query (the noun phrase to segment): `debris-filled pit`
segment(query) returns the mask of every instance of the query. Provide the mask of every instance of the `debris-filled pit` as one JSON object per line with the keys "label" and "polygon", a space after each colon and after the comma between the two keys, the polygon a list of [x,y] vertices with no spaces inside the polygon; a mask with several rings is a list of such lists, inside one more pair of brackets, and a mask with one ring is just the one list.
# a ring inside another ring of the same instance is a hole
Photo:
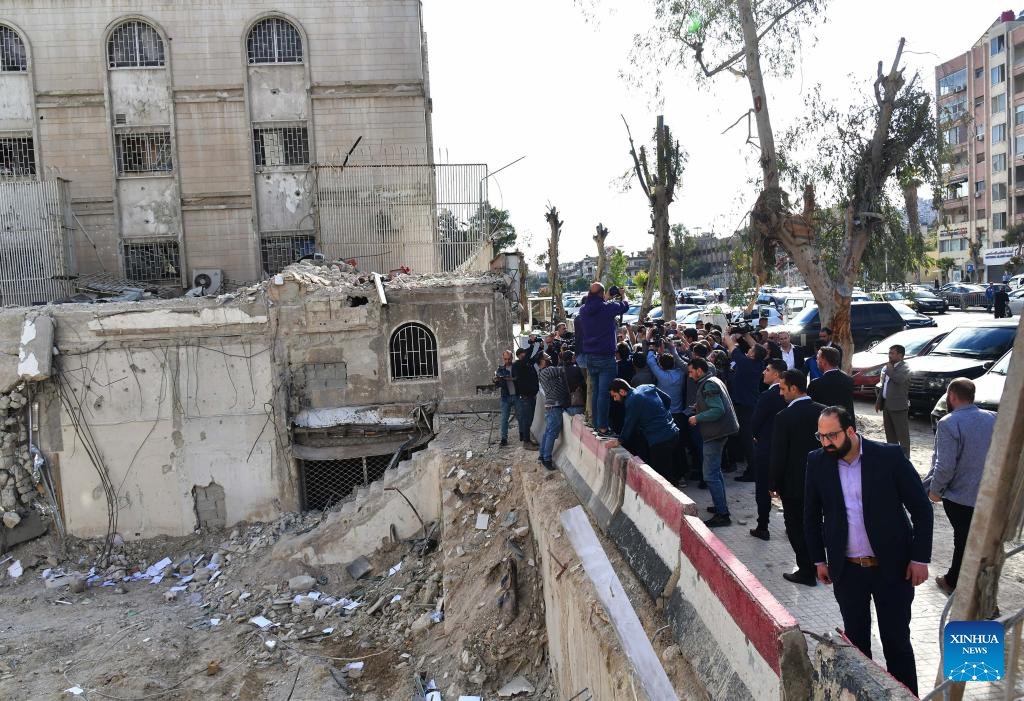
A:
{"label": "debris-filled pit", "polygon": [[[14,547],[0,571],[0,698],[211,699],[291,699],[348,698],[385,701],[424,698],[427,684],[435,683],[443,699],[474,698],[558,699],[550,669],[542,581],[521,476],[552,482],[564,480],[558,472],[545,472],[532,453],[486,446],[486,437],[464,430],[459,419],[439,419],[444,425],[431,450],[442,450],[442,523],[428,523],[415,538],[387,542],[351,564],[313,567],[271,555],[279,540],[319,528],[327,513],[284,514],[272,523],[241,524],[184,538],[154,538],[126,542],[116,537],[110,563],[94,568],[95,559],[105,550],[103,540],[59,542],[54,534]],[[646,626],[660,626],[649,605],[640,612]],[[637,584],[624,581],[635,604],[645,599]],[[15,579],[6,570],[18,562],[22,574]]]}

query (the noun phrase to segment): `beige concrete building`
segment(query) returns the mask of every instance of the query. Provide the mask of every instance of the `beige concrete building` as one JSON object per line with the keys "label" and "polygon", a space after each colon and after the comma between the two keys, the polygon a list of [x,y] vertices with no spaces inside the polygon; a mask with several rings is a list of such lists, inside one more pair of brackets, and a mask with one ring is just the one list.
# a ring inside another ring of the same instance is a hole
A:
{"label": "beige concrete building", "polygon": [[[316,164],[429,164],[432,147],[427,53],[419,0],[294,0],[284,5],[267,0],[137,3],[121,0],[12,0],[0,6],[0,179],[70,180],[73,239],[79,274],[103,272],[132,280],[191,287],[194,272],[205,270],[236,282],[256,280],[315,249],[338,255],[350,254],[339,238],[333,251],[323,244],[315,193]],[[394,249],[416,229],[425,242],[432,242],[437,226],[427,214],[415,225],[394,221],[378,202],[370,232]],[[338,189],[355,188],[355,197],[386,190],[381,170],[353,185],[334,179]],[[422,272],[441,267],[433,260],[417,258],[413,266]],[[434,179],[419,173],[420,190],[432,192]],[[415,258],[405,250],[393,257],[401,264]],[[376,255],[365,246],[355,254]]]}
{"label": "beige concrete building", "polygon": [[1002,243],[1007,229],[1014,224],[1024,223],[1024,21],[1012,12],[1002,14],[966,52],[937,66],[935,70],[938,122],[946,153],[943,175],[943,201],[938,220],[938,257],[955,259],[958,272],[974,281],[999,280],[1010,257]]}

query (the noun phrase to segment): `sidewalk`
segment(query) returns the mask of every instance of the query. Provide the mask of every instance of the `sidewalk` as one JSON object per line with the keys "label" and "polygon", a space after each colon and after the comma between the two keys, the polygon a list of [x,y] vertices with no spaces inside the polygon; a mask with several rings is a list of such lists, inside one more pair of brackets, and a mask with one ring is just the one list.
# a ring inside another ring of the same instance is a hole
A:
{"label": "sidewalk", "polygon": [[[769,590],[797,619],[804,630],[823,635],[842,627],[842,619],[831,587],[820,584],[812,588],[784,581],[782,574],[795,569],[795,561],[784,530],[780,503],[775,499],[769,527],[771,540],[766,542],[748,535],[756,523],[753,483],[735,482],[733,473],[726,475],[726,491],[734,525],[713,529],[715,533]],[[947,598],[934,583],[934,577],[945,572],[952,555],[952,530],[940,505],[935,510],[934,542],[928,581],[916,588],[911,625],[911,640],[915,650],[921,694],[926,695],[933,687],[940,661],[939,622]],[[1024,562],[1010,560],[1000,583],[999,604],[1003,615],[1024,607]],[[924,419],[916,419],[911,422],[912,460],[922,476],[927,472],[932,448],[932,432]],[[885,440],[880,420],[868,402],[857,402],[858,422],[868,438]],[[966,685],[965,699],[1003,699],[1001,685],[973,683]],[[691,485],[684,492],[697,503],[700,513],[711,500],[708,492]],[[872,648],[874,659],[885,666],[874,613]],[[1018,682],[1017,695],[1024,693],[1024,682]]]}

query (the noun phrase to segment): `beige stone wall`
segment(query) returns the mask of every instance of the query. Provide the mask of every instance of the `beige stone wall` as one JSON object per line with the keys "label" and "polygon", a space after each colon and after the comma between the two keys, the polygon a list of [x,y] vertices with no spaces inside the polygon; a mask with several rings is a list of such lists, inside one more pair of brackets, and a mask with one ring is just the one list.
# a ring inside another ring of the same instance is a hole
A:
{"label": "beige stone wall", "polygon": [[[363,162],[373,160],[372,149],[406,147],[405,153],[428,157],[430,132],[418,0],[297,0],[286,5],[286,13],[304,36],[304,65],[247,67],[244,36],[256,20],[283,7],[268,0],[192,0],[141,6],[125,0],[11,0],[0,5],[0,20],[20,29],[30,49],[30,74],[38,113],[37,162],[40,172],[57,174],[72,181],[72,201],[101,251],[99,260],[87,242],[77,241],[81,271],[118,270],[117,243],[121,235],[152,235],[158,231],[184,242],[183,268],[222,267],[233,280],[258,280],[258,238],[251,222],[258,221],[260,230],[314,229],[308,213],[311,191],[301,188],[297,217],[284,197],[262,198],[266,203],[257,216],[251,211],[256,191],[250,120],[291,119],[309,114],[311,159],[341,159],[358,137],[363,136]],[[146,222],[152,197],[115,185],[111,128],[114,112],[128,114],[130,124],[155,124],[173,118],[170,128],[175,140],[174,163],[182,201],[162,219]],[[166,69],[107,71],[105,40],[108,30],[127,17],[148,20],[165,35]],[[221,230],[225,209],[249,208],[245,217],[232,217],[231,253],[221,261],[212,257],[225,241],[206,240]],[[250,222],[248,233],[233,230],[240,219]],[[25,110],[6,110],[22,124]],[[283,193],[287,182],[274,182],[274,189]],[[242,242],[249,248],[241,253],[233,247]],[[160,102],[169,91],[173,104]]]}

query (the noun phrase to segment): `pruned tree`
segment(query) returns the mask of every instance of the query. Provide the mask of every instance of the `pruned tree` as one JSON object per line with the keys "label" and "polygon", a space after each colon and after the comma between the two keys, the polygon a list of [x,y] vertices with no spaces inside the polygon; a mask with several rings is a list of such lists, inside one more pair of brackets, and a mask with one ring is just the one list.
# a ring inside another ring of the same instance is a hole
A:
{"label": "pruned tree", "polygon": [[[663,318],[667,320],[675,319],[675,308],[676,296],[672,286],[670,246],[670,225],[668,208],[674,199],[676,186],[685,166],[686,156],[678,140],[674,140],[663,116],[659,115],[656,120],[654,163],[650,163],[646,147],[642,145],[638,153],[624,116],[633,164],[634,172],[651,210],[652,229],[654,237],[651,259],[651,271],[657,271]],[[645,312],[650,299],[649,291],[654,288],[651,284],[646,292],[641,312]]]}
{"label": "pruned tree", "polygon": [[761,189],[751,212],[752,264],[760,287],[774,263],[776,246],[784,248],[814,293],[822,323],[830,325],[844,349],[844,364],[853,356],[850,326],[850,298],[862,257],[872,237],[884,228],[885,191],[895,170],[912,160],[925,172],[934,165],[922,155],[921,140],[934,132],[929,94],[919,88],[917,77],[907,82],[900,67],[904,41],[900,43],[890,70],[885,72],[880,61],[873,87],[873,103],[856,124],[834,122],[836,154],[843,153],[841,162],[821,155],[822,167],[817,174],[831,173],[836,206],[831,209],[838,224],[832,271],[828,267],[829,257],[820,245],[814,182],[806,179],[803,184],[803,208],[792,212],[783,182],[785,163],[776,144],[765,81],[766,68],[786,75],[795,63],[794,53],[799,43],[799,27],[812,23],[825,4],[819,0],[763,0],[755,4],[752,0],[655,0],[659,22],[655,41],[643,37],[637,47],[657,46],[680,62],[694,65],[699,80],[707,81],[725,72],[746,80],[751,91],[752,107],[732,125],[747,120],[747,140],[758,152]]}
{"label": "pruned tree", "polygon": [[559,239],[563,221],[559,220],[557,210],[553,205],[549,205],[545,218],[549,226],[550,232],[549,236],[547,261],[548,267],[548,284],[553,300],[553,320],[558,321],[565,320],[565,311],[562,303],[559,276]]}
{"label": "pruned tree", "polygon": [[[643,289],[639,318],[645,318],[653,306],[653,298],[654,284],[648,284]],[[658,268],[657,245],[649,250],[649,261],[648,270],[653,274]]]}
{"label": "pruned tree", "polygon": [[609,230],[600,223],[596,227],[596,233],[593,238],[597,246],[598,253],[597,258],[596,281],[602,281],[606,272],[607,258],[607,254],[605,246],[605,242],[609,234]]}

